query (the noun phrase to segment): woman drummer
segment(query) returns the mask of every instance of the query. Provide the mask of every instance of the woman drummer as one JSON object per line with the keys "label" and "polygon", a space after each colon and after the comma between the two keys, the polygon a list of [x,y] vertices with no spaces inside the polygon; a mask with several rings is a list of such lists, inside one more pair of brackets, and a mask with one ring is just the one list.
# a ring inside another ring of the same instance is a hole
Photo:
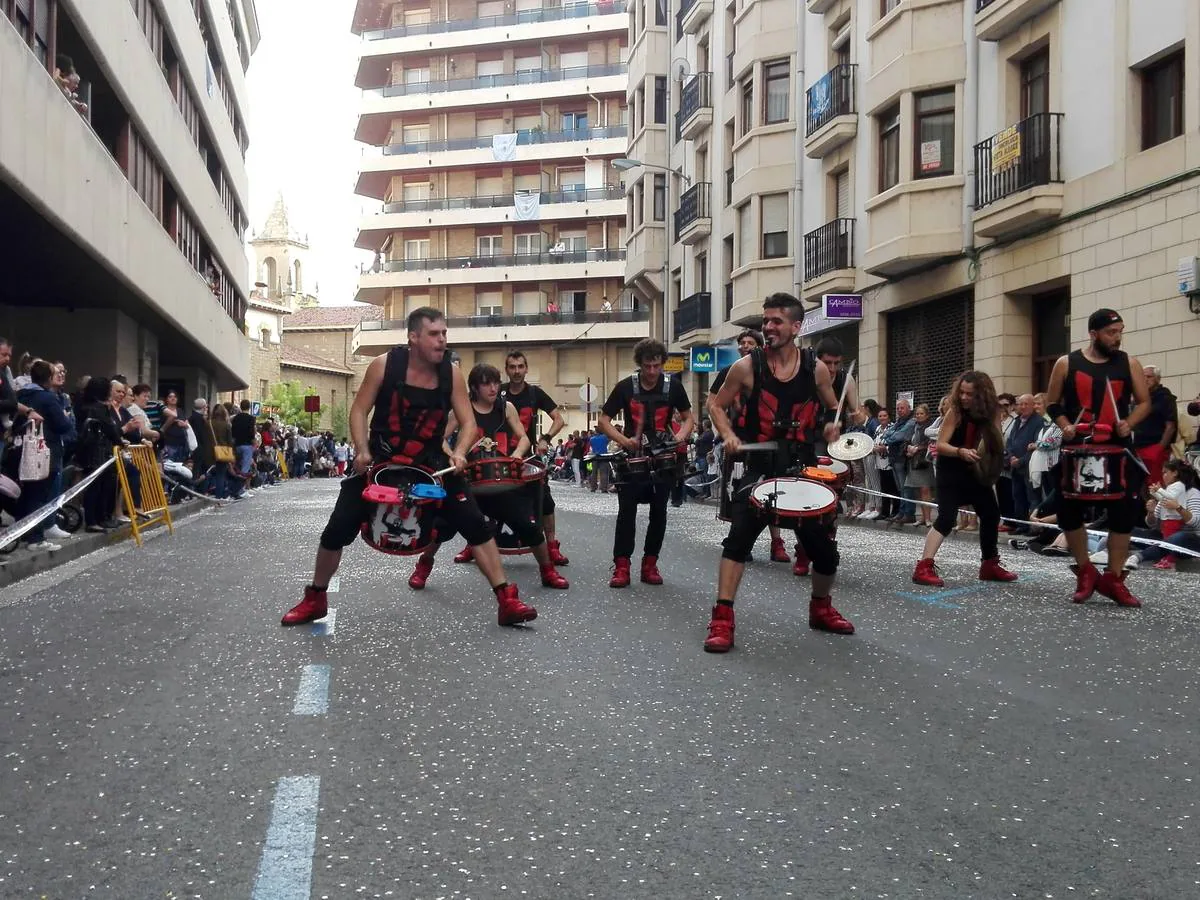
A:
{"label": "woman drummer", "polygon": [[924,551],[914,570],[912,579],[916,584],[941,587],[945,583],[936,571],[935,557],[946,536],[953,530],[959,507],[972,506],[978,517],[982,562],[979,573],[979,580],[1009,582],[1017,580],[1017,576],[1000,565],[997,545],[1000,516],[994,485],[999,476],[999,466],[994,464],[1003,456],[999,406],[994,386],[986,372],[969,371],[957,377],[950,391],[951,400],[937,435],[936,491],[938,504],[937,517],[925,540]]}

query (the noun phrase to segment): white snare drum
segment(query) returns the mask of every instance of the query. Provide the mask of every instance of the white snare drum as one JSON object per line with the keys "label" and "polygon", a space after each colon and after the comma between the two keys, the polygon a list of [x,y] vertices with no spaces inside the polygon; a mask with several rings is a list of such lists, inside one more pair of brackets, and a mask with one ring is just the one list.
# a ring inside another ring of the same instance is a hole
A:
{"label": "white snare drum", "polygon": [[753,505],[776,524],[794,525],[796,519],[820,517],[836,509],[838,504],[838,497],[835,491],[825,485],[799,478],[775,478],[762,481],[751,490],[750,500]]}
{"label": "white snare drum", "polygon": [[1062,476],[1061,494],[1065,499],[1099,502],[1120,501],[1126,497],[1126,484],[1125,475],[1126,455],[1123,446],[1111,444],[1079,444],[1062,446],[1060,453]]}

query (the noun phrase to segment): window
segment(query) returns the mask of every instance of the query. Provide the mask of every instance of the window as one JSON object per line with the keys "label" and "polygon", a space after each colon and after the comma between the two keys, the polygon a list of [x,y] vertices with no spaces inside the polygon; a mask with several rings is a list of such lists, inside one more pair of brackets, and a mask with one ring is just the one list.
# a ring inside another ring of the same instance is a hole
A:
{"label": "window", "polygon": [[639,87],[636,92],[634,103],[636,111],[636,124],[639,129],[645,126],[645,91],[644,87]]}
{"label": "window", "polygon": [[880,0],[880,16],[881,18],[885,16],[890,12],[899,6],[900,0]]}
{"label": "window", "polygon": [[542,303],[542,296],[539,290],[516,290],[514,294],[514,314],[519,315],[536,315],[541,311]]}
{"label": "window", "polygon": [[542,243],[542,236],[540,232],[518,234],[514,235],[515,250],[516,255],[536,255],[541,253]]}
{"label": "window", "polygon": [[667,120],[667,81],[665,77],[661,76],[656,76],[654,80],[654,122],[660,124],[665,124]]}
{"label": "window", "polygon": [[562,115],[562,131],[576,131],[588,129],[588,114],[585,112],[564,112]]}
{"label": "window", "polygon": [[425,143],[430,140],[430,129],[428,124],[423,124],[419,125],[406,125],[402,127],[402,142],[405,144],[414,144]]}
{"label": "window", "polygon": [[789,89],[790,77],[788,60],[765,63],[763,70],[765,87],[763,124],[773,124],[789,121]]}
{"label": "window", "polygon": [[666,217],[666,176],[662,174],[654,174],[653,201],[653,215],[654,221],[665,221]]}
{"label": "window", "polygon": [[260,329],[259,338],[259,345],[260,349],[267,349],[270,342],[271,331],[269,327],[263,327]]}
{"label": "window", "polygon": [[641,226],[643,222],[644,210],[644,183],[643,179],[639,178],[634,187],[633,206],[633,227],[637,228]]}
{"label": "window", "polygon": [[269,383],[267,379],[261,379],[259,383],[259,395],[262,400],[267,400],[269,396]]}
{"label": "window", "polygon": [[738,266],[742,267],[754,261],[754,249],[757,244],[755,230],[752,226],[751,217],[751,208],[749,202],[738,208],[737,215],[739,242],[739,251]]}
{"label": "window", "polygon": [[898,105],[879,116],[879,192],[885,191],[899,183],[900,132],[899,113]]}
{"label": "window", "polygon": [[788,237],[788,194],[763,195],[761,202],[762,231],[763,235],[762,259],[775,259],[789,256]]}
{"label": "window", "polygon": [[1184,53],[1180,51],[1144,69],[1142,73],[1142,149],[1148,149],[1183,134],[1184,87]]}
{"label": "window", "polygon": [[748,76],[741,84],[741,102],[740,129],[739,136],[744,136],[753,126],[753,79]]}
{"label": "window", "polygon": [[404,183],[402,187],[402,199],[406,202],[411,202],[426,201],[430,199],[431,193],[431,186],[429,182],[417,182],[415,183]]}
{"label": "window", "polygon": [[559,304],[560,312],[586,312],[587,304],[587,294],[586,290],[564,290],[559,292]]}
{"label": "window", "polygon": [[694,282],[697,292],[708,292],[708,259],[707,254],[698,254],[695,259],[695,280]]}
{"label": "window", "polygon": [[655,6],[655,24],[658,26],[665,26],[667,23],[667,15],[666,0],[654,0]]}
{"label": "window", "polygon": [[953,174],[954,169],[955,115],[955,93],[953,88],[915,96],[916,124],[914,131],[914,178],[922,178]]}
{"label": "window", "polygon": [[477,256],[484,257],[497,256],[502,254],[502,235],[486,235],[477,237]]}
{"label": "window", "polygon": [[1022,61],[1020,68],[1021,98],[1021,120],[1034,116],[1049,112],[1049,48],[1040,51]]}
{"label": "window", "polygon": [[503,314],[503,294],[499,291],[495,291],[476,294],[476,299],[477,315],[482,316],[499,316]]}
{"label": "window", "polygon": [[428,259],[430,252],[430,240],[427,238],[423,239],[417,239],[405,240],[404,245],[404,258],[409,260],[424,259]]}

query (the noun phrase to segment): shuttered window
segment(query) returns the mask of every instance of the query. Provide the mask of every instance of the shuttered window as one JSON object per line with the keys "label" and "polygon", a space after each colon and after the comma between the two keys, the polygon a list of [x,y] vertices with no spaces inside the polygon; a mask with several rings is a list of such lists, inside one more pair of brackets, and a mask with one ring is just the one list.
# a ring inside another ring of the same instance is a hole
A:
{"label": "shuttered window", "polygon": [[790,255],[788,236],[788,194],[763,195],[761,202],[763,243],[762,259],[784,258]]}
{"label": "shuttered window", "polygon": [[934,408],[959,374],[973,367],[973,301],[970,293],[932,301],[888,314],[887,327],[887,398],[878,398],[882,404],[893,409],[897,392],[913,391],[914,403],[927,403]]}

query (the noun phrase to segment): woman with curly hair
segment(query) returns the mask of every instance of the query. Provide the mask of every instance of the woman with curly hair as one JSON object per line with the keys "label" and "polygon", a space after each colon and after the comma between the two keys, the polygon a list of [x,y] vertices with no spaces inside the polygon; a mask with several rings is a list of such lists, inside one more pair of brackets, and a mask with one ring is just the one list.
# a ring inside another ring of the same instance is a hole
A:
{"label": "woman with curly hair", "polygon": [[937,435],[937,463],[936,478],[938,510],[934,525],[926,537],[923,555],[916,565],[912,579],[917,584],[941,587],[945,583],[937,573],[934,558],[945,538],[953,530],[958,511],[963,506],[972,506],[978,518],[982,561],[979,580],[1011,582],[1018,576],[1000,566],[997,543],[1000,514],[994,487],[1003,464],[1003,440],[1000,429],[1000,410],[993,382],[985,372],[967,371],[955,380],[950,393],[951,400]]}

